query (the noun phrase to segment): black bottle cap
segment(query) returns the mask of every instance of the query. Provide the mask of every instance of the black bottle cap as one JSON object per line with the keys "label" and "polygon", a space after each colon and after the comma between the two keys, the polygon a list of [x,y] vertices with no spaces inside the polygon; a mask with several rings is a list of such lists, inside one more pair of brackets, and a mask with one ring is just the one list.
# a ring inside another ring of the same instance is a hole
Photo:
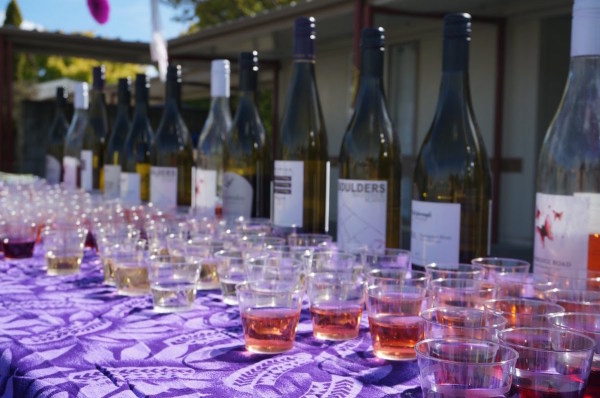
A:
{"label": "black bottle cap", "polygon": [[104,64],[99,66],[93,67],[92,76],[93,74],[93,89],[97,89],[102,90],[104,89],[105,79],[105,68]]}
{"label": "black bottle cap", "polygon": [[316,22],[314,17],[300,17],[295,20],[294,29],[294,59],[302,59],[313,60],[315,52],[316,28]]}
{"label": "black bottle cap", "polygon": [[444,28],[443,33],[445,38],[470,38],[471,34],[471,18],[470,14],[466,13],[454,13],[452,14],[448,14],[444,16]]}
{"label": "black bottle cap", "polygon": [[258,51],[253,51],[251,52],[241,52],[238,58],[239,66],[240,70],[251,69],[249,70],[258,71]]}
{"label": "black bottle cap", "polygon": [[67,90],[62,86],[58,86],[56,89],[56,100],[59,101],[63,101],[67,99],[68,95]]}
{"label": "black bottle cap", "polygon": [[119,78],[118,81],[118,91],[128,91],[130,87],[130,78],[128,77],[124,78]]}
{"label": "black bottle cap", "polygon": [[177,82],[181,82],[181,66],[179,65],[168,65],[167,72],[167,77],[166,75],[167,80],[176,80]]}
{"label": "black bottle cap", "polygon": [[148,97],[148,91],[150,84],[146,74],[140,73],[142,74],[136,74],[135,85],[135,95],[136,101],[146,101]]}
{"label": "black bottle cap", "polygon": [[375,28],[373,27],[367,27],[362,30],[361,35],[361,44],[360,42],[362,48],[379,48],[384,47],[385,43],[385,32],[384,28],[380,27]]}

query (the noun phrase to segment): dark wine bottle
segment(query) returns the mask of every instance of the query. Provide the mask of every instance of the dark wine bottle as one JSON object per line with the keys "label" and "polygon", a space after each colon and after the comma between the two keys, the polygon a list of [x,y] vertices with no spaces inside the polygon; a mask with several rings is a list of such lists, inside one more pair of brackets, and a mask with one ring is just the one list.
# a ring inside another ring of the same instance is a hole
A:
{"label": "dark wine bottle", "polygon": [[150,201],[150,159],[154,134],[148,118],[149,80],[145,74],[137,74],[135,82],[135,109],[132,124],[126,138],[123,150],[124,154],[121,165],[123,171],[121,177],[121,198],[123,202],[129,205],[135,205],[140,203],[140,201]]}
{"label": "dark wine bottle", "polygon": [[88,122],[83,139],[81,151],[81,188],[88,192],[94,190],[103,190],[103,158],[106,142],[108,138],[108,126],[104,92],[105,76],[105,67],[102,65],[93,68],[93,84],[90,96],[90,105]]}
{"label": "dark wine bottle", "polygon": [[45,176],[48,184],[59,184],[62,180],[62,162],[66,136],[69,128],[69,124],[65,115],[67,100],[67,93],[64,87],[57,87],[56,92],[56,100],[55,115],[49,131],[48,139],[46,149],[46,169]]}
{"label": "dark wine bottle", "polygon": [[270,146],[266,145],[266,132],[256,105],[256,99],[258,72],[258,52],[242,52],[239,56],[239,100],[237,109],[234,117],[232,129],[227,133],[224,145],[223,154],[223,216],[230,218],[241,216],[247,218],[251,217],[270,218],[270,193],[271,165]]}
{"label": "dark wine bottle", "polygon": [[469,14],[449,14],[444,17],[443,65],[441,85],[435,116],[417,157],[414,178],[411,229],[411,250],[414,264],[420,266],[434,262],[470,262],[472,258],[489,255],[491,207],[491,178],[488,157],[476,122],[471,103],[468,73],[469,50],[471,31],[471,18]]}
{"label": "dark wine bottle", "polygon": [[354,112],[342,142],[339,159],[340,165],[340,174],[338,182],[338,220],[337,237],[338,244],[343,250],[361,247],[378,250],[388,247],[397,249],[400,244],[401,210],[400,192],[401,184],[401,153],[399,141],[389,115],[383,87],[383,69],[385,38],[383,28],[365,28],[361,35],[361,59],[360,78]]}
{"label": "dark wine bottle", "polygon": [[105,163],[104,166],[104,196],[109,199],[120,198],[121,167],[121,161],[124,154],[123,149],[126,138],[131,125],[129,117],[130,104],[131,100],[130,89],[130,78],[122,78],[118,80],[118,103],[117,114],[106,149],[104,156]]}
{"label": "dark wine bottle", "polygon": [[273,221],[278,233],[287,233],[294,231],[321,233],[328,232],[329,180],[329,167],[327,143],[327,135],[321,109],[315,76],[315,18],[296,18],[294,29],[294,59],[291,78],[286,97],[286,103],[277,144],[274,166],[273,199]]}
{"label": "dark wine bottle", "polygon": [[169,65],[167,71],[166,94],[166,101],[164,111],[152,146],[151,157],[150,188],[150,200],[158,207],[167,210],[173,210],[178,206],[189,206],[191,202],[191,187],[193,160],[193,150],[191,138],[180,112],[181,88],[181,68],[177,65]]}
{"label": "dark wine bottle", "polygon": [[222,59],[212,60],[211,67],[211,103],[208,116],[201,132],[197,148],[197,166],[194,172],[195,187],[193,205],[196,209],[197,213],[209,216],[220,215],[222,211],[223,155],[223,149],[225,137],[232,125],[232,121],[229,102],[230,92],[230,64],[228,60]]}
{"label": "dark wine bottle", "polygon": [[81,187],[81,167],[80,162],[83,138],[88,124],[88,84],[84,82],[80,82],[76,84],[74,92],[74,113],[65,141],[63,160],[63,180],[65,188],[70,189],[75,189]]}

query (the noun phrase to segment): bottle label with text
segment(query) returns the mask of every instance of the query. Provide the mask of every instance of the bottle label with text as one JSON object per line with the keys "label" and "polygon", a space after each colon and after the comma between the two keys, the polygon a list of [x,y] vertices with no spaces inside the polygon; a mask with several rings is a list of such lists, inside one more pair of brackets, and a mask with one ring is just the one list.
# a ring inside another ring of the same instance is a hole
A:
{"label": "bottle label with text", "polygon": [[63,159],[63,165],[64,175],[63,180],[66,188],[73,189],[77,188],[78,175],[80,160],[74,157],[66,156]]}
{"label": "bottle label with text", "polygon": [[128,206],[135,206],[140,204],[140,194],[141,178],[140,174],[136,173],[126,172],[122,172],[120,175],[120,197],[124,204]]}
{"label": "bottle label with text", "polygon": [[171,210],[177,207],[177,167],[164,167],[152,166],[150,173],[150,199],[152,203],[160,209],[167,210]]}
{"label": "bottle label with text", "polygon": [[56,184],[60,183],[61,173],[61,165],[58,159],[50,155],[46,155],[46,180],[48,184]]}
{"label": "bottle label with text", "polygon": [[210,215],[214,214],[215,209],[217,205],[217,170],[209,170],[197,168],[193,174],[195,174],[194,195],[195,208],[210,210]]}
{"label": "bottle label with text", "polygon": [[303,198],[304,194],[303,190],[304,180],[304,165],[302,161],[274,161],[274,168],[273,195],[273,220],[275,225],[283,227],[297,227],[301,228],[303,223]]}
{"label": "bottle label with text", "polygon": [[595,244],[594,235],[600,232],[600,194],[577,193],[573,196],[536,193],[536,200],[534,235],[534,257],[533,262],[535,274],[553,273],[557,275],[584,278],[592,262],[587,255],[599,251],[594,249]]}
{"label": "bottle label with text", "polygon": [[339,247],[343,250],[356,248],[365,246],[374,250],[384,249],[386,245],[386,230],[387,190],[387,181],[338,179],[338,234],[337,239]]}
{"label": "bottle label with text", "polygon": [[81,179],[81,188],[86,191],[92,191],[93,187],[93,152],[90,150],[81,150],[81,163],[80,167]]}
{"label": "bottle label with text", "polygon": [[455,203],[429,202],[412,200],[411,235],[411,253],[414,264],[421,266],[434,262],[449,263],[458,263],[460,250],[460,218],[461,204]]}
{"label": "bottle label with text", "polygon": [[117,165],[104,165],[104,196],[110,199],[119,198],[120,194],[120,188],[121,180],[120,182],[121,174],[121,167]]}
{"label": "bottle label with text", "polygon": [[242,216],[246,218],[251,218],[254,191],[252,186],[247,179],[235,173],[229,172],[225,172],[223,176],[223,215],[233,217],[237,217]]}

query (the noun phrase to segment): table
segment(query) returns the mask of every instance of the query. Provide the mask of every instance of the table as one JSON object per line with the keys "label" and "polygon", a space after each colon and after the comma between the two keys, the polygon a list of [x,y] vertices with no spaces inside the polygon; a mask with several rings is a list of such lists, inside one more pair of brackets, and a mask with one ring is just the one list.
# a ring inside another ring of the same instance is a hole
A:
{"label": "table", "polygon": [[27,260],[0,260],[0,397],[201,397],[205,396],[222,397],[421,397],[416,361],[400,363],[378,359],[373,354],[366,316],[363,316],[359,338],[343,342],[324,342],[313,338],[310,316],[305,302],[300,318],[294,350],[278,355],[253,354],[245,350],[238,308],[222,304],[218,291],[198,292],[193,311],[173,314],[157,314],[153,312],[151,296],[127,297],[117,295],[116,288],[104,285],[100,261],[94,253],[86,252],[80,274],[67,276],[46,276],[41,252]]}

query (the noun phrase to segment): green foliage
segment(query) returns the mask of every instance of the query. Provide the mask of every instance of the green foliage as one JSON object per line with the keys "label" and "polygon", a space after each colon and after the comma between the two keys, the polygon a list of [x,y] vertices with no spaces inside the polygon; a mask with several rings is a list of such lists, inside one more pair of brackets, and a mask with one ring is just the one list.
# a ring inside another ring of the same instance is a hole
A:
{"label": "green foliage", "polygon": [[191,22],[189,30],[194,31],[228,21],[234,20],[242,17],[251,16],[280,6],[284,6],[293,2],[293,0],[163,0],[163,2],[182,10],[178,20]]}
{"label": "green foliage", "polygon": [[20,27],[23,19],[21,13],[20,8],[16,0],[11,0],[8,4],[5,11],[5,15],[4,26],[11,26]]}

